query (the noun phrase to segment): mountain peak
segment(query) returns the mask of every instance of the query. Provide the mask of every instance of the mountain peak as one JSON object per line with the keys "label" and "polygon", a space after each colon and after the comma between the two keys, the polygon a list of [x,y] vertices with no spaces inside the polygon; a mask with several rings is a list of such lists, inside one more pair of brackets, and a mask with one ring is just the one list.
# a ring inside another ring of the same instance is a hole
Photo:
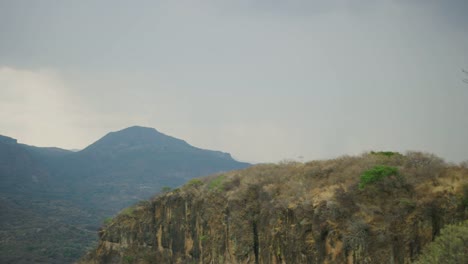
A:
{"label": "mountain peak", "polygon": [[131,126],[115,132],[119,132],[128,133],[142,132],[144,131],[149,132],[153,132],[161,133],[154,128],[141,126],[135,125],[133,126]]}
{"label": "mountain peak", "polygon": [[117,131],[108,133],[104,138],[109,137],[119,137],[124,140],[126,140],[124,139],[130,140],[138,138],[142,140],[147,140],[151,141],[155,139],[157,137],[162,137],[167,136],[154,129],[154,128],[138,126],[133,126]]}
{"label": "mountain peak", "polygon": [[178,149],[182,147],[192,147],[184,141],[164,134],[153,128],[138,126],[132,126],[121,130],[109,133],[97,141],[86,148],[85,151],[96,150],[104,150],[111,151],[139,147],[147,147],[163,149],[171,149],[176,148]]}

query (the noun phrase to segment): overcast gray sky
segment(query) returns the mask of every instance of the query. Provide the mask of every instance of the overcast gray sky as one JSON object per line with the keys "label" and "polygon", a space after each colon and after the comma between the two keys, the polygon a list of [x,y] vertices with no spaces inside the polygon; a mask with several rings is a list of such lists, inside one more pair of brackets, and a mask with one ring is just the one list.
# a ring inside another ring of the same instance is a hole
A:
{"label": "overcast gray sky", "polygon": [[134,125],[151,126],[162,132],[185,140],[195,146],[229,152],[239,160],[254,162],[278,161],[303,156],[305,160],[320,159],[372,150],[418,150],[432,152],[451,161],[468,160],[468,84],[462,82],[462,68],[468,68],[468,1],[392,0],[252,1],[248,0],[234,1],[10,1],[0,0],[0,134],[14,137],[27,144],[68,148],[83,148],[108,132]]}

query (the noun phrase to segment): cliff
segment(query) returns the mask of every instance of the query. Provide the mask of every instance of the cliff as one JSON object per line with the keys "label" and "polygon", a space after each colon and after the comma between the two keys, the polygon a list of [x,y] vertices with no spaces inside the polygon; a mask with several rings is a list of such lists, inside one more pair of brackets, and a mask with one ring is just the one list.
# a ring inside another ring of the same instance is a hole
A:
{"label": "cliff", "polygon": [[[444,225],[458,222],[468,217],[468,168],[461,166],[449,165],[433,155],[412,152],[405,155],[383,152],[365,154],[358,157],[343,157],[331,160],[302,163],[266,164],[191,181],[182,187],[126,209],[103,227],[99,234],[100,238],[98,246],[82,259],[81,263],[328,263],[409,263],[417,258],[423,248],[437,236]],[[369,180],[362,176],[373,169],[377,176]],[[394,168],[391,173],[387,174],[380,168]]]}

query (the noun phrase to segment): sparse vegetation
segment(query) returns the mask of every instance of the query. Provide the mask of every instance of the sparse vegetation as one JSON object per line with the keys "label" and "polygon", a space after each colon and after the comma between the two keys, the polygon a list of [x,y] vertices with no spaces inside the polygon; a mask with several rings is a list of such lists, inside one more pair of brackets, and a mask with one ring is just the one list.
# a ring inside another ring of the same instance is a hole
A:
{"label": "sparse vegetation", "polygon": [[161,188],[161,192],[165,193],[171,191],[172,189],[172,188],[168,186],[164,186]]}
{"label": "sparse vegetation", "polygon": [[415,201],[412,200],[407,198],[400,198],[399,201],[400,205],[407,207],[414,208],[416,205]]}
{"label": "sparse vegetation", "polygon": [[363,254],[367,250],[369,241],[370,232],[370,228],[368,224],[364,221],[360,219],[352,221],[349,225],[348,232],[344,237],[344,247],[348,249],[348,250],[352,250],[358,254]]}
{"label": "sparse vegetation", "polygon": [[124,209],[120,212],[120,216],[121,215],[132,217],[134,216],[135,208],[133,207],[128,207]]}
{"label": "sparse vegetation", "polygon": [[194,178],[196,179],[191,179],[191,180],[187,182],[186,186],[191,187],[195,187],[199,186],[203,184],[203,183],[204,182],[199,179]]}
{"label": "sparse vegetation", "polygon": [[465,209],[468,208],[468,184],[464,184],[462,187],[462,194],[461,201],[462,205]]}
{"label": "sparse vegetation", "polygon": [[135,261],[135,257],[133,256],[127,255],[123,257],[124,263],[128,263],[129,264],[134,262]]}
{"label": "sparse vegetation", "polygon": [[103,220],[103,224],[106,225],[110,224],[112,221],[112,217],[108,217]]}

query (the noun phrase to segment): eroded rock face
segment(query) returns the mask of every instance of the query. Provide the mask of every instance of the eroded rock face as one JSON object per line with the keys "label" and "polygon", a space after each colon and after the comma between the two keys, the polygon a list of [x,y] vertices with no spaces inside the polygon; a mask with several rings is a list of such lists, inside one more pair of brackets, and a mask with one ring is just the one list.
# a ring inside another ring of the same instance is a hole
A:
{"label": "eroded rock face", "polygon": [[341,181],[336,181],[351,165],[342,167],[343,163],[337,160],[335,165],[318,163],[274,165],[264,165],[192,182],[181,188],[136,206],[130,211],[122,213],[100,232],[100,244],[83,259],[82,263],[313,263],[409,263],[417,257],[423,247],[434,239],[442,226],[465,218],[465,208],[460,204],[461,186],[468,181],[466,168],[445,167],[435,175],[417,176],[417,170],[403,160],[388,159],[374,160],[366,156],[358,158],[349,164],[362,166],[385,162],[400,167],[407,180],[403,185],[385,182],[360,190],[357,186],[359,178],[348,175]]}

